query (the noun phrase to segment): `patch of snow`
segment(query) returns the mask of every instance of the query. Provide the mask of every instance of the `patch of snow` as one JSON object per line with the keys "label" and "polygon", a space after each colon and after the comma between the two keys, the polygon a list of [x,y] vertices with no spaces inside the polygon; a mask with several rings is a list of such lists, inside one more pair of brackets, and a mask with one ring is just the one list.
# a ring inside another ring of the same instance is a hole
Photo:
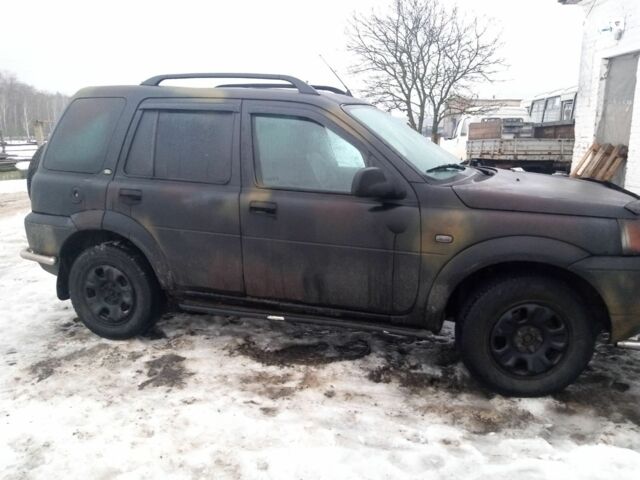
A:
{"label": "patch of snow", "polygon": [[95,336],[79,322],[69,302],[55,297],[55,278],[31,262],[21,260],[17,253],[26,244],[23,223],[27,203],[24,197],[21,212],[0,210],[0,322],[0,472],[8,478],[190,478],[323,479],[430,478],[457,479],[636,479],[640,468],[640,352],[620,351],[602,344],[587,372],[565,392],[554,397],[538,399],[509,399],[489,393],[470,379],[453,349],[451,327],[427,340],[353,330],[247,319],[179,314],[166,315],[148,336],[114,343]]}
{"label": "patch of snow", "polygon": [[27,188],[26,179],[16,179],[12,180],[0,180],[0,194],[13,193],[18,193],[27,192]]}

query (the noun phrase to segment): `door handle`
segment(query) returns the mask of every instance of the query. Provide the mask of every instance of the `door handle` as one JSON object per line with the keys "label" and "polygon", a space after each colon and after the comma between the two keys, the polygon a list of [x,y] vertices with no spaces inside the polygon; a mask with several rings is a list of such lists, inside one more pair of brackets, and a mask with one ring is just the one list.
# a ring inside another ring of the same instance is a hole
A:
{"label": "door handle", "polygon": [[137,189],[128,189],[124,188],[119,190],[119,195],[123,200],[124,203],[130,205],[141,202],[142,198],[142,191]]}
{"label": "door handle", "polygon": [[273,202],[251,201],[249,207],[250,212],[255,213],[275,215],[277,211],[277,204]]}

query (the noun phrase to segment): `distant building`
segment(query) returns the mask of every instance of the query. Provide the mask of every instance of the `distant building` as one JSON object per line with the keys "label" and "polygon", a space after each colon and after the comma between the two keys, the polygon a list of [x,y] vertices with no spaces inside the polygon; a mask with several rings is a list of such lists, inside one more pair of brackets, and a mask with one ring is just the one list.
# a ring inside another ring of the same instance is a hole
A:
{"label": "distant building", "polygon": [[558,0],[563,4],[579,5],[585,13],[578,91],[575,108],[575,146],[573,156],[574,164],[580,159],[593,142],[627,145],[628,149],[626,171],[622,169],[613,181],[635,192],[640,194],[640,84],[637,80],[639,75],[640,37],[640,0]]}

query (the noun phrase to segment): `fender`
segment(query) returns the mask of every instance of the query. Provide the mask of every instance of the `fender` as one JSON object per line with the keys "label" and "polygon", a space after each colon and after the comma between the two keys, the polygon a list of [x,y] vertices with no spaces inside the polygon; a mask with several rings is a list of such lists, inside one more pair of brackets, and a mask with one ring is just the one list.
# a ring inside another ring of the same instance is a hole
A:
{"label": "fender", "polygon": [[160,248],[151,233],[139,223],[127,216],[113,211],[105,211],[102,221],[102,230],[110,231],[128,239],[134,245],[144,254],[154,271],[161,286],[166,289],[172,289],[175,284],[167,261],[163,251]]}
{"label": "fender", "polygon": [[87,230],[99,230],[101,227],[103,219],[105,212],[104,210],[86,210],[74,214],[70,217],[72,222],[75,226],[78,231]]}
{"label": "fender", "polygon": [[572,244],[544,237],[524,236],[508,236],[484,241],[473,245],[461,251],[445,264],[438,273],[429,291],[426,303],[425,314],[425,320],[427,328],[439,330],[443,321],[444,310],[451,295],[455,289],[465,278],[478,271],[489,266],[518,261],[552,265],[567,269],[572,264],[589,256],[588,252]]}

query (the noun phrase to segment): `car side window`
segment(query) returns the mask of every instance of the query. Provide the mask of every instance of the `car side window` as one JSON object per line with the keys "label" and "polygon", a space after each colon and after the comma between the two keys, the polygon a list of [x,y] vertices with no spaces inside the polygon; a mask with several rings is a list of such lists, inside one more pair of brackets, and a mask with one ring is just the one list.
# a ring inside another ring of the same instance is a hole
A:
{"label": "car side window", "polygon": [[162,179],[223,184],[230,180],[233,134],[233,112],[145,110],[138,124],[128,155],[124,171],[130,175]]}
{"label": "car side window", "polygon": [[254,141],[254,153],[257,181],[263,187],[347,193],[351,193],[351,184],[356,171],[366,166],[364,157],[360,150],[338,134],[318,123],[306,118],[276,115],[253,115]]}
{"label": "car side window", "polygon": [[74,100],[68,108],[55,131],[45,153],[44,166],[49,169],[59,171],[83,173],[96,173],[101,170],[107,150],[110,141],[126,102],[123,98],[85,98]]}

